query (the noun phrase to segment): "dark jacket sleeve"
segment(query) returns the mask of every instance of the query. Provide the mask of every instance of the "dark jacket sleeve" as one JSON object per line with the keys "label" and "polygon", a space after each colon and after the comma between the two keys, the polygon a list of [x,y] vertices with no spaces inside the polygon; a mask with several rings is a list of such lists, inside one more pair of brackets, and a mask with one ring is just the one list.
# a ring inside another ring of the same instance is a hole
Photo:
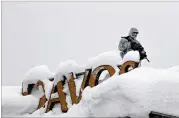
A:
{"label": "dark jacket sleeve", "polygon": [[140,51],[144,50],[143,46],[141,45],[139,41],[135,40],[133,42],[132,40],[131,46],[132,50],[136,50]]}

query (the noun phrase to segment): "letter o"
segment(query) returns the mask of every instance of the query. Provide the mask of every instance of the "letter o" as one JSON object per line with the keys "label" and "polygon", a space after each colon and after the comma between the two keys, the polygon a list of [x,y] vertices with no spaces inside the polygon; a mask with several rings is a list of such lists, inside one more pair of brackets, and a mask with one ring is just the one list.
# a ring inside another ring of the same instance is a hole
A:
{"label": "letter o", "polygon": [[98,83],[99,77],[104,70],[107,70],[109,73],[111,77],[115,72],[115,70],[112,66],[108,65],[102,65],[94,69],[90,77],[89,84],[90,87],[94,87],[94,86],[98,85]]}

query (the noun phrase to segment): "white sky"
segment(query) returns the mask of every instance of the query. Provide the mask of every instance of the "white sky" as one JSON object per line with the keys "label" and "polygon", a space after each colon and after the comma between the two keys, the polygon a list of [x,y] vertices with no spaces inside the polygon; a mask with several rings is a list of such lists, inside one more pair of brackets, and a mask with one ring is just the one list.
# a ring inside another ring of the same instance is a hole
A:
{"label": "white sky", "polygon": [[24,77],[26,72],[34,66],[43,64],[48,66],[53,73],[61,61],[69,60],[75,60],[78,64],[82,64],[86,62],[88,58],[96,56],[100,53],[107,51],[116,50],[121,36],[125,36],[128,34],[130,27],[137,27],[140,33],[139,34],[138,39],[144,47],[151,62],[150,66],[157,68],[167,68],[171,66],[179,65],[179,2],[3,2],[2,5],[2,85],[20,85]]}

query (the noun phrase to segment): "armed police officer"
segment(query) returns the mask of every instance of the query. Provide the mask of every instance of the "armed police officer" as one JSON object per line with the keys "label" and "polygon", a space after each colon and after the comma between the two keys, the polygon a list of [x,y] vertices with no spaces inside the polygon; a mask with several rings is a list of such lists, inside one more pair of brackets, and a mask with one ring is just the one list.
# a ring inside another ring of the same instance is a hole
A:
{"label": "armed police officer", "polygon": [[136,40],[136,38],[139,32],[138,31],[136,28],[131,28],[129,32],[129,35],[125,37],[121,37],[121,39],[119,43],[118,49],[120,50],[120,54],[122,58],[123,58],[125,54],[129,51],[133,50],[134,51],[138,51],[140,55],[140,60],[142,60],[146,58],[147,60],[147,56],[146,53],[144,49],[140,43],[140,42]]}

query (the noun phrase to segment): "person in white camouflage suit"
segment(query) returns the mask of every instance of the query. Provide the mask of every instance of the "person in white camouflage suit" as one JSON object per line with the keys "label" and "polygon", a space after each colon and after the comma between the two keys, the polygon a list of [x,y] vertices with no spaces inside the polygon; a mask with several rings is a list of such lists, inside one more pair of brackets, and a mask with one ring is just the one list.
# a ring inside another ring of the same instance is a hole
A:
{"label": "person in white camouflage suit", "polygon": [[123,58],[125,54],[129,51],[134,50],[132,51],[137,51],[135,50],[139,51],[140,56],[140,60],[141,60],[147,57],[146,53],[144,49],[140,43],[140,42],[136,40],[136,38],[139,32],[136,28],[131,28],[129,32],[129,35],[125,37],[121,37],[121,39],[119,43],[118,48],[120,52],[122,58]]}

